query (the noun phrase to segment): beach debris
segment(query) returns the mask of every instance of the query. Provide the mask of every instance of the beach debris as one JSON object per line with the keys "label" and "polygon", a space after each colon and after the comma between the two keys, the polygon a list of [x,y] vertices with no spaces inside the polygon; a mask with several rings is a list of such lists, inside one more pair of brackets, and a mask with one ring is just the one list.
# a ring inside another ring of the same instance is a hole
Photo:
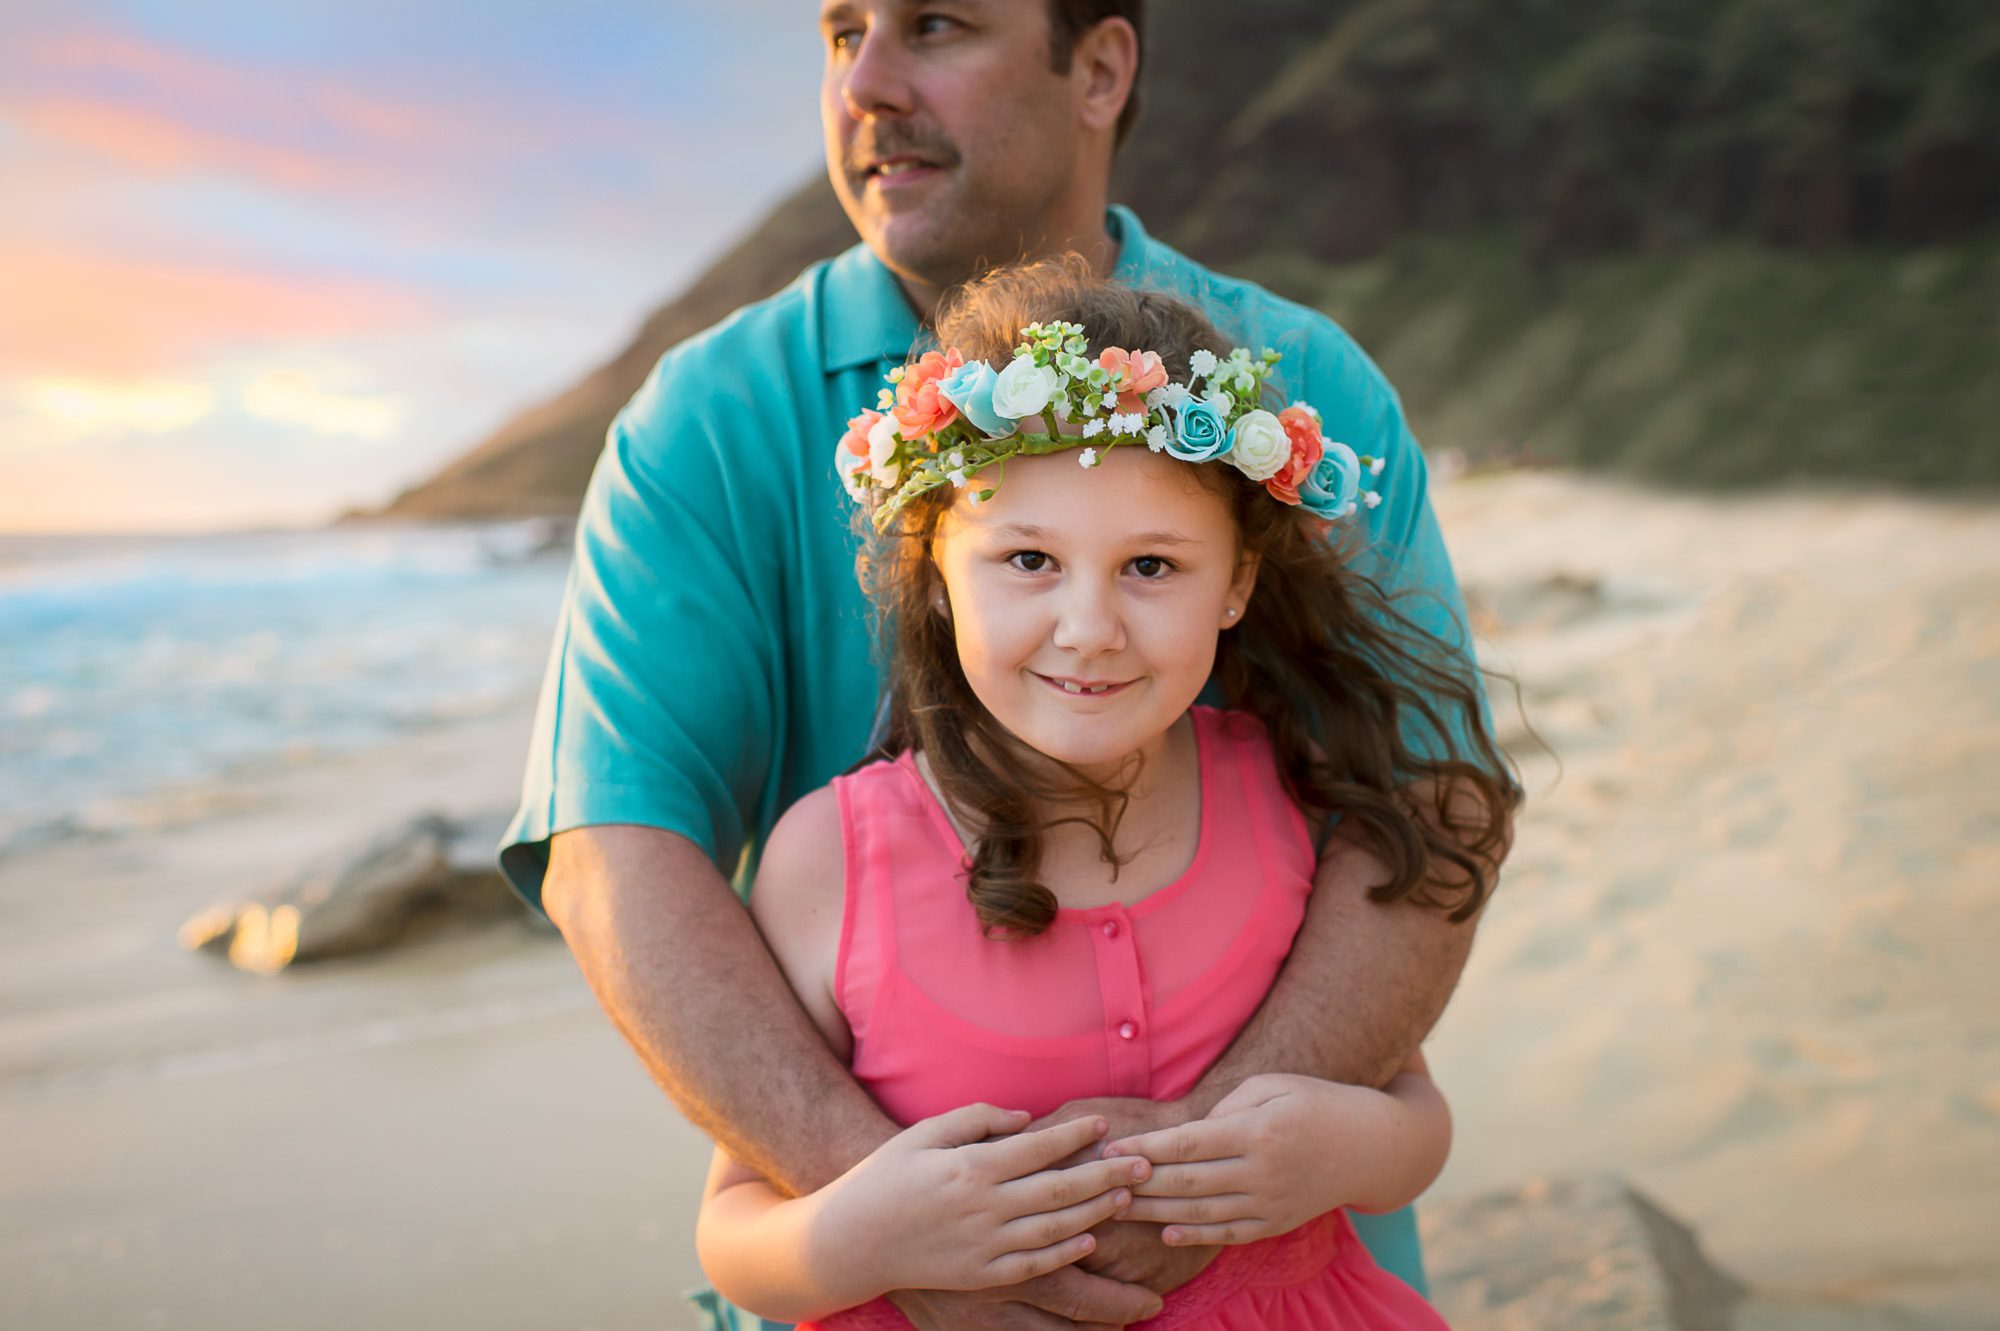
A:
{"label": "beach debris", "polygon": [[283,886],[258,898],[214,906],[185,922],[178,935],[182,947],[221,956],[240,969],[268,975],[298,963],[375,951],[446,924],[523,917],[529,914],[498,874],[492,857],[505,820],[500,813],[459,820],[426,811],[363,841],[315,860]]}
{"label": "beach debris", "polygon": [[1587,1327],[1595,1331],[1733,1331],[1735,1306],[1747,1292],[1738,1281],[1708,1261],[1694,1232],[1623,1180],[1609,1175],[1569,1179],[1535,1179],[1517,1187],[1455,1199],[1422,1202],[1418,1211],[1434,1302],[1455,1331],[1539,1331],[1559,1327]]}

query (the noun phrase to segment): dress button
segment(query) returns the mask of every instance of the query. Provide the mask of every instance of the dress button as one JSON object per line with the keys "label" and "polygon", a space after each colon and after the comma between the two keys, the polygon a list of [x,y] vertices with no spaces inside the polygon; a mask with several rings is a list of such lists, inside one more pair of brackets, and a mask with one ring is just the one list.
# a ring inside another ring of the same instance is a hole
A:
{"label": "dress button", "polygon": [[1115,939],[1120,933],[1119,923],[1114,919],[1104,921],[1101,927],[1102,935],[1108,939]]}
{"label": "dress button", "polygon": [[1138,1032],[1138,1026],[1133,1022],[1128,1020],[1121,1023],[1118,1029],[1119,1036],[1126,1040],[1134,1039]]}

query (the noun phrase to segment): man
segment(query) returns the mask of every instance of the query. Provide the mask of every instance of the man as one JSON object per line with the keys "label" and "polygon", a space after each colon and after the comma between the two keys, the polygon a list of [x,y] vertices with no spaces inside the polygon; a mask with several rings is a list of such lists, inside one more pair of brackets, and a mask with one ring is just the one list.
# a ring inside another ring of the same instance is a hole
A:
{"label": "man", "polygon": [[[822,108],[831,181],[864,243],[669,353],[614,426],[583,506],[575,564],[542,698],[522,803],[501,855],[510,880],[560,927],[604,1008],[687,1117],[782,1187],[802,1193],[835,1178],[896,1130],[818,1040],[722,873],[747,884],[758,838],[790,803],[863,755],[878,693],[833,449],[848,417],[873,402],[884,371],[903,361],[940,295],[990,262],[1078,250],[1103,273],[1193,298],[1235,343],[1279,348],[1284,387],[1323,410],[1328,436],[1388,459],[1387,501],[1370,516],[1386,580],[1432,591],[1445,614],[1459,599],[1425,493],[1423,463],[1381,375],[1327,319],[1200,268],[1148,237],[1130,211],[1107,208],[1110,160],[1133,116],[1142,0],[827,0],[819,19],[826,50]],[[1329,859],[1292,958],[1255,1022],[1185,1103],[1091,1102],[1119,1134],[1198,1118],[1245,1075],[1273,1069],[1381,1085],[1417,1045],[1446,1003],[1472,933],[1423,908],[1367,902],[1367,864],[1353,856]],[[1091,1265],[986,1294],[905,1293],[897,1301],[920,1327],[1036,1330],[1123,1326],[1159,1308],[1153,1290],[1185,1282],[1210,1254],[1166,1250],[1154,1225],[1108,1226]],[[1372,1225],[1368,1242],[1387,1266],[1420,1285],[1413,1224],[1407,1212]]]}

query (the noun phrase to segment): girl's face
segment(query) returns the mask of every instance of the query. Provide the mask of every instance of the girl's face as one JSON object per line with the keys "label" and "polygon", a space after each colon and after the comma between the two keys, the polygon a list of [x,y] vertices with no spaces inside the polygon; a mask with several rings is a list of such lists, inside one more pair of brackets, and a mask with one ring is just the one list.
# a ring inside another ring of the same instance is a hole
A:
{"label": "girl's face", "polygon": [[1255,560],[1240,553],[1236,523],[1227,501],[1200,483],[1187,464],[1133,445],[1101,451],[1099,467],[1083,469],[1076,451],[1011,460],[991,501],[970,503],[977,477],[940,519],[932,550],[942,578],[961,665],[975,694],[1001,724],[1030,747],[1103,780],[1134,752],[1152,757],[1209,679],[1220,631],[1240,621],[1255,581]]}

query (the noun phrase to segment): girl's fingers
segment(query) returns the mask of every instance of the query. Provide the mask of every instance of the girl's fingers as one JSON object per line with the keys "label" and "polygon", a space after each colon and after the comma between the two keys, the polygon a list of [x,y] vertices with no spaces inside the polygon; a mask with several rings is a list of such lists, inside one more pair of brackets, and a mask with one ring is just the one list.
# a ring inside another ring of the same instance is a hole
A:
{"label": "girl's fingers", "polygon": [[1157,1165],[1228,1158],[1242,1154],[1239,1127],[1226,1118],[1199,1120],[1150,1133],[1120,1139],[1107,1145],[1104,1155],[1142,1155]]}
{"label": "girl's fingers", "polygon": [[1099,1223],[1110,1218],[1133,1199],[1125,1188],[1116,1188],[1064,1209],[1020,1217],[1002,1224],[996,1231],[997,1246],[1023,1252],[1040,1251],[1083,1233]]}
{"label": "girl's fingers", "polygon": [[1154,1164],[1147,1179],[1135,1185],[1135,1192],[1142,1196],[1173,1198],[1212,1196],[1243,1191],[1249,1183],[1241,1159],[1227,1159],[1186,1164]]}
{"label": "girl's fingers", "polygon": [[1069,1266],[1089,1255],[1095,1248],[1095,1238],[1086,1231],[1040,1248],[1006,1253],[988,1264],[985,1286],[992,1287],[1018,1284]]}
{"label": "girl's fingers", "polygon": [[1212,1196],[1160,1198],[1136,1196],[1121,1218],[1129,1220],[1168,1225],[1189,1226],[1222,1225],[1256,1218],[1256,1199],[1247,1194],[1236,1193]]}
{"label": "girl's fingers", "polygon": [[1001,1206],[1011,1215],[1021,1217],[1059,1210],[1120,1187],[1131,1188],[1152,1174],[1152,1166],[1142,1158],[1129,1157],[1106,1160],[1094,1160],[1065,1169],[1050,1169],[1000,1184],[996,1190]]}
{"label": "girl's fingers", "polygon": [[1033,1132],[1020,1132],[1001,1141],[988,1143],[977,1148],[983,1163],[990,1164],[994,1180],[1015,1179],[1047,1169],[1101,1137],[1109,1126],[1101,1116],[1086,1115],[1077,1119]]}
{"label": "girl's fingers", "polygon": [[974,1103],[922,1120],[911,1129],[912,1136],[926,1147],[951,1148],[982,1142],[990,1137],[1017,1133],[1029,1120],[1026,1111],[1004,1109],[985,1103]]}
{"label": "girl's fingers", "polygon": [[1260,1219],[1255,1218],[1222,1224],[1200,1225],[1173,1224],[1162,1231],[1162,1239],[1168,1246],[1179,1247],[1206,1246],[1247,1243],[1271,1236],[1269,1225]]}

